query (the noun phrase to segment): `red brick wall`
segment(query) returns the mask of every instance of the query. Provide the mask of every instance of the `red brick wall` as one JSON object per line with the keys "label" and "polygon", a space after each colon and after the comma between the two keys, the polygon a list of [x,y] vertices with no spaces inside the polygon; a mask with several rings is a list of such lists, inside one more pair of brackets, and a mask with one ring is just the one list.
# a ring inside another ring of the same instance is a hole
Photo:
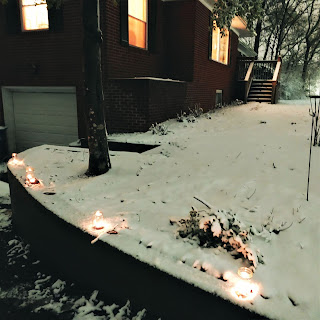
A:
{"label": "red brick wall", "polygon": [[230,61],[229,66],[209,59],[209,33],[208,31],[210,11],[203,5],[199,1],[195,1],[195,30],[194,53],[194,73],[193,82],[188,84],[188,89],[186,103],[193,107],[195,103],[200,103],[203,109],[207,110],[215,106],[215,93],[217,89],[222,89],[224,102],[228,103],[233,99],[235,86],[234,78],[235,78],[238,38],[233,32],[230,32]]}
{"label": "red brick wall", "polygon": [[185,1],[165,2],[164,5],[164,39],[165,37],[164,45],[166,58],[164,71],[166,75],[166,77],[179,80],[191,81],[193,80],[194,56],[194,50],[195,30],[194,26],[195,22],[195,1],[186,0]]}
{"label": "red brick wall", "polygon": [[[15,34],[8,34],[6,30],[5,7],[0,4],[0,41],[1,45],[0,56],[0,86],[77,86],[77,91],[78,109],[80,125],[80,136],[83,131],[83,101],[82,97],[83,93],[82,58],[82,30],[81,7],[81,1],[77,0],[71,0],[66,2],[63,8],[64,28],[63,32],[38,31],[26,32]],[[0,114],[3,115],[2,104],[2,98],[0,101]],[[3,117],[0,117],[0,122],[1,120],[3,125]]]}
{"label": "red brick wall", "polygon": [[161,77],[163,72],[162,27],[162,0],[151,0],[154,1],[158,1],[157,10],[157,27],[156,52],[152,53],[147,50],[130,46],[126,47],[120,44],[120,8],[116,1],[112,0],[104,0],[101,5],[101,16],[106,18],[105,19],[101,18],[102,23],[101,28],[104,35],[104,42],[102,46],[102,55],[104,78],[127,78],[144,76]]}
{"label": "red brick wall", "polygon": [[146,131],[150,128],[152,124],[161,122],[174,117],[179,113],[183,105],[186,93],[186,83],[175,81],[165,81],[145,78],[139,79],[117,79],[109,80],[106,84],[105,105],[107,126],[110,133],[117,132],[125,132]]}

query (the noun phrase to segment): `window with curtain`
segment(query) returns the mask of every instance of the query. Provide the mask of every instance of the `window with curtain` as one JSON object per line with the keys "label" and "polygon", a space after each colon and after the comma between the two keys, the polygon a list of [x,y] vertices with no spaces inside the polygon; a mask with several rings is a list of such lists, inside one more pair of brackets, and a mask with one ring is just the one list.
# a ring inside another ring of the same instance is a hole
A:
{"label": "window with curtain", "polygon": [[211,59],[220,62],[224,64],[228,64],[229,60],[229,31],[227,30],[224,31],[224,36],[218,27],[216,27],[212,29],[212,46]]}
{"label": "window with curtain", "polygon": [[47,6],[46,0],[20,0],[21,14],[21,19],[22,31],[43,30],[49,29],[48,11]]}
{"label": "window with curtain", "polygon": [[147,0],[128,0],[128,29],[129,45],[137,47],[146,49],[147,47],[147,7]]}

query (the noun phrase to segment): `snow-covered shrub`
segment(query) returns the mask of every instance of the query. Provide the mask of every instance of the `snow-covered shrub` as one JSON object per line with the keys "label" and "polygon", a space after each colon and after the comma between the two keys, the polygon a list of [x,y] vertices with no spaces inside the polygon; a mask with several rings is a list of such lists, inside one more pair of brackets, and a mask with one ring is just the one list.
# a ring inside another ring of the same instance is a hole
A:
{"label": "snow-covered shrub", "polygon": [[196,103],[194,106],[194,108],[188,108],[189,110],[189,114],[181,110],[179,115],[178,113],[177,115],[177,121],[180,122],[194,122],[197,120],[195,119],[199,117],[203,114],[203,110],[200,103]]}
{"label": "snow-covered shrub", "polygon": [[168,132],[168,128],[165,124],[161,123],[160,124],[156,123],[157,124],[152,124],[152,125],[149,130],[153,133],[151,134],[166,135]]}
{"label": "snow-covered shrub", "polygon": [[191,108],[189,108],[190,115],[196,118],[201,116],[203,113],[203,109],[201,108],[201,104],[199,103],[197,103],[195,104],[193,109]]}
{"label": "snow-covered shrub", "polygon": [[185,111],[184,113],[181,109],[180,114],[177,114],[177,121],[180,122],[185,122],[183,121],[187,119],[187,115]]}
{"label": "snow-covered shrub", "polygon": [[251,235],[250,228],[246,228],[236,217],[234,213],[222,210],[199,211],[192,207],[189,217],[186,219],[175,220],[171,218],[171,223],[175,223],[178,224],[177,235],[178,237],[187,238],[194,240],[202,247],[221,247],[232,253],[234,255],[240,255],[244,257],[253,268],[257,268],[258,262],[263,262],[262,257],[258,251],[249,246]]}

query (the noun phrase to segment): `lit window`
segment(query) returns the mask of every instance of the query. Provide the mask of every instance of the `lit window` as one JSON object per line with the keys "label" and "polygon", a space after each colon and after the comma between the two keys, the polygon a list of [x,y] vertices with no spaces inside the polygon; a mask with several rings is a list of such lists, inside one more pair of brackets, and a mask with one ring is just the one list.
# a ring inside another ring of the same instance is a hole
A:
{"label": "lit window", "polygon": [[129,43],[130,45],[146,49],[147,43],[146,44],[147,26],[147,0],[128,0],[128,15],[129,37]]}
{"label": "lit window", "polygon": [[22,31],[39,30],[44,30],[49,28],[48,15],[47,5],[46,0],[20,0],[21,7],[22,27]]}
{"label": "lit window", "polygon": [[229,44],[229,31],[227,30],[224,31],[225,35],[223,35],[218,27],[212,29],[212,52],[211,59],[226,64],[228,64]]}

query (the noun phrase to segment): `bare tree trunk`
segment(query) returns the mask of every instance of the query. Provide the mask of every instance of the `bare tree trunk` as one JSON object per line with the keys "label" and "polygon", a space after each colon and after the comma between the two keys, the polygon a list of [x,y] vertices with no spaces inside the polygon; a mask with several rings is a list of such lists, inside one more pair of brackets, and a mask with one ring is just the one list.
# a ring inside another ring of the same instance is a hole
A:
{"label": "bare tree trunk", "polygon": [[[257,22],[255,30],[256,35],[255,38],[254,46],[254,50],[257,54],[258,57],[259,53],[259,50],[260,42],[262,27],[262,21],[260,18]],[[266,6],[266,0],[264,0],[262,4],[262,9],[264,10]]]}
{"label": "bare tree trunk", "polygon": [[307,40],[306,50],[305,51],[303,62],[302,76],[303,84],[305,85],[305,89],[306,89],[306,85],[307,75],[309,59],[310,46]]}
{"label": "bare tree trunk", "polygon": [[256,33],[254,45],[254,50],[257,54],[257,56],[259,55],[259,51],[260,41],[262,26],[262,22],[263,21],[259,20],[256,25],[255,32]]}
{"label": "bare tree trunk", "polygon": [[103,94],[102,90],[101,67],[101,55],[100,46],[102,42],[102,35],[99,24],[99,0],[83,0],[83,15],[84,37],[84,61],[85,83],[85,108],[88,131],[89,161],[89,166],[87,171],[87,175],[99,175],[108,171],[111,167],[104,114],[102,107]]}

